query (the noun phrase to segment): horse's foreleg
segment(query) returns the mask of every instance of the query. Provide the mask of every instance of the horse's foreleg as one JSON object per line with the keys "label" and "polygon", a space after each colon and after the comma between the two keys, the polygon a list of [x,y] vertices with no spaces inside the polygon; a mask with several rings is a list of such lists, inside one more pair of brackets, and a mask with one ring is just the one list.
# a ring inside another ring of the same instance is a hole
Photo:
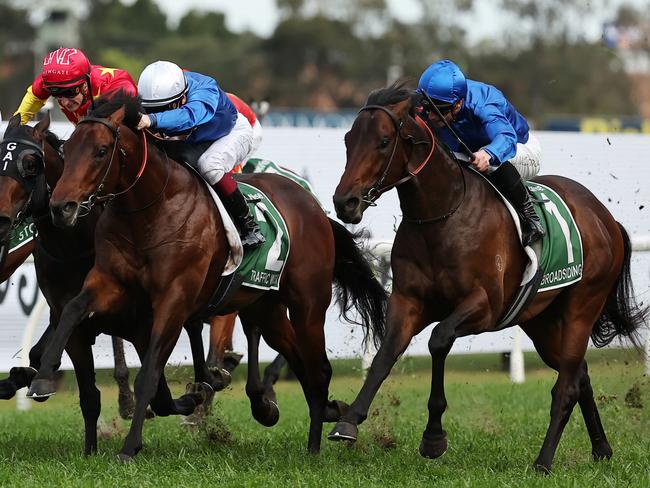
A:
{"label": "horse's foreleg", "polygon": [[29,386],[32,380],[37,373],[40,367],[41,359],[45,345],[52,330],[52,321],[50,321],[47,327],[35,345],[29,351],[30,367],[14,367],[10,369],[9,377],[4,380],[0,380],[0,399],[9,399],[13,397],[19,389]]}
{"label": "horse's foreleg", "polygon": [[64,348],[75,327],[92,313],[102,313],[119,308],[125,296],[123,289],[109,277],[97,271],[94,267],[86,278],[84,285],[80,293],[65,306],[58,324],[52,333],[41,359],[41,366],[38,373],[30,385],[28,396],[33,398],[46,397],[56,393],[56,383],[54,373],[59,366]]}
{"label": "horse's foreleg", "polygon": [[168,297],[162,297],[152,303],[152,308],[154,312],[154,323],[145,356],[142,362],[142,366],[136,378],[135,385],[136,404],[130,429],[123,446],[118,456],[121,461],[128,461],[139,452],[142,447],[142,433],[147,407],[153,400],[159,388],[164,367],[177,341],[188,313],[180,296],[175,300]]}
{"label": "horse's foreleg", "polygon": [[368,372],[362,388],[347,412],[343,415],[329,434],[327,439],[336,440],[356,441],[358,430],[357,426],[363,422],[367,417],[370,406],[381,385],[388,375],[400,355],[405,351],[413,336],[423,328],[423,320],[421,314],[422,305],[414,301],[410,301],[394,292],[390,298],[387,318],[386,337],[374,358]]}
{"label": "horse's foreleg", "polygon": [[432,366],[431,389],[428,404],[429,415],[427,424],[423,434],[419,449],[421,456],[429,458],[437,458],[447,451],[447,435],[442,426],[442,416],[447,407],[444,386],[444,370],[446,358],[455,340],[459,335],[459,326],[473,331],[484,330],[489,319],[487,296],[483,289],[478,289],[455,308],[453,312],[433,329],[428,345],[429,350],[432,357]]}
{"label": "horse's foreleg", "polygon": [[116,336],[112,336],[112,342],[114,358],[114,371],[113,376],[118,386],[118,404],[120,417],[124,419],[130,419],[133,413],[134,405],[134,396],[129,383],[129,370],[126,363],[124,349],[124,344],[121,338]]}
{"label": "horse's foreleg", "polygon": [[73,333],[68,341],[65,349],[69,356],[73,364],[79,390],[79,395],[80,405],[84,421],[85,432],[84,455],[90,455],[97,452],[97,423],[101,409],[100,392],[97,388],[95,382],[95,374],[93,357],[91,344],[80,333]]}

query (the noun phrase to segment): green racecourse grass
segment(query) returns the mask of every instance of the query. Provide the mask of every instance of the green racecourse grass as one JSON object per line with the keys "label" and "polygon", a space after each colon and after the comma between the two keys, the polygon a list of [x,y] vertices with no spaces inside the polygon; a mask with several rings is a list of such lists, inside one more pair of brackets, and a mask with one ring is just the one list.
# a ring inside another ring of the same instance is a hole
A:
{"label": "green racecourse grass", "polygon": [[[232,386],[219,395],[217,406],[207,425],[192,432],[180,425],[178,417],[158,418],[145,422],[143,449],[132,464],[122,465],[115,458],[129,425],[116,417],[116,389],[104,371],[98,374],[103,397],[103,432],[99,441],[99,454],[86,459],[82,456],[83,426],[75,389],[69,386],[73,375],[68,373],[61,392],[43,404],[34,403],[30,412],[17,412],[14,400],[0,404],[0,486],[131,486],[135,487],[202,486],[385,486],[481,486],[597,487],[610,486],[650,487],[650,380],[643,375],[643,365],[637,353],[620,350],[589,351],[591,377],[598,407],[615,456],[611,461],[592,462],[589,441],[578,407],[576,408],[562,438],[551,477],[543,477],[529,468],[537,454],[548,424],[551,388],[556,374],[543,367],[533,353],[526,356],[527,372],[525,385],[510,385],[508,375],[498,370],[498,355],[463,355],[450,357],[446,379],[449,409],[443,418],[451,449],[439,460],[422,459],[417,450],[426,421],[430,378],[428,358],[406,358],[396,366],[372,406],[369,419],[361,426],[359,440],[354,446],[326,441],[325,436],[332,424],[325,425],[321,455],[309,456],[305,450],[308,421],[307,409],[297,383],[282,380],[277,386],[282,419],[274,428],[264,428],[252,420],[240,370]],[[351,402],[362,383],[353,361],[335,361],[331,396]],[[167,368],[174,394],[180,393],[189,374],[186,368]]]}

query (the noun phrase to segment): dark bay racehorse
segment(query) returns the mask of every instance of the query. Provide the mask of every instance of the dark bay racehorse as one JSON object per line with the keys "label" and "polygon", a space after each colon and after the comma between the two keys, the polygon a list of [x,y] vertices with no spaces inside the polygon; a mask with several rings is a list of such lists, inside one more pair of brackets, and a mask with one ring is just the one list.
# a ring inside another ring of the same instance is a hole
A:
{"label": "dark bay racehorse", "polygon": [[[40,367],[43,350],[59,320],[64,307],[80,290],[87,273],[92,267],[95,259],[94,244],[95,227],[101,211],[99,207],[90,211],[75,228],[58,228],[51,223],[48,188],[54,187],[63,169],[63,160],[59,151],[62,141],[48,131],[49,116],[34,127],[20,125],[20,116],[15,116],[10,120],[1,146],[3,158],[7,163],[0,178],[0,224],[5,232],[0,235],[0,241],[4,241],[19,212],[25,212],[32,216],[38,233],[34,250],[34,262],[39,285],[50,307],[50,320],[46,331],[30,352],[30,368],[12,368],[9,378],[0,382],[0,396],[5,399],[13,396],[18,388],[28,385]],[[98,333],[118,334],[132,341],[142,356],[148,341],[148,335],[135,328],[120,328],[121,324],[136,322],[151,324],[151,312],[144,308],[139,311],[133,307],[120,314],[112,314],[87,320],[71,334],[65,348],[73,363],[79,388],[80,403],[86,431],[84,453],[89,454],[97,450],[96,428],[101,406],[99,392],[95,385],[92,346]],[[190,414],[203,397],[201,393],[191,393],[176,400],[172,398],[162,376],[151,408],[159,415]],[[211,377],[204,360],[196,369],[201,381],[209,381]],[[198,322],[189,327],[201,342],[202,323]],[[201,350],[198,359],[203,359]]]}
{"label": "dark bay racehorse", "polygon": [[[493,189],[476,173],[462,166],[415,116],[413,93],[398,84],[372,93],[346,135],[347,161],[345,171],[333,197],[338,216],[345,222],[359,223],[365,209],[386,191],[396,187],[403,216],[392,247],[393,290],[389,300],[385,339],[374,360],[365,382],[353,404],[329,435],[330,439],[357,440],[357,425],[366,419],[372,399],[413,336],[438,320],[428,344],[432,359],[431,393],[428,405],[429,417],[420,446],[420,455],[435,459],[447,450],[447,435],[442,426],[442,415],[447,406],[443,385],[445,359],[456,338],[493,330],[519,288],[526,260],[511,217]],[[635,306],[630,279],[630,241],[626,232],[592,193],[576,182],[559,176],[546,176],[535,179],[557,191],[567,203],[581,231],[584,251],[583,279],[570,286],[538,294],[519,319],[545,363],[560,373],[552,390],[551,421],[534,468],[549,472],[560,437],[576,403],[580,405],[592,445],[594,459],[609,458],[612,454],[594,401],[585,355],[590,336],[598,347],[609,343],[617,336],[635,338],[637,328],[644,323],[648,311]]]}
{"label": "dark bay racehorse", "polygon": [[[99,200],[111,200],[98,223],[95,236],[96,261],[79,294],[65,307],[58,326],[44,353],[40,370],[30,387],[30,394],[49,394],[55,390],[53,374],[69,335],[84,318],[130,307],[135,301],[149,304],[153,317],[153,328],[141,328],[136,321],[131,327],[149,334],[148,347],[135,383],[136,407],[130,431],[119,456],[125,461],[131,458],[142,448],[142,429],[146,407],[152,399],[164,366],[185,321],[203,312],[215,289],[230,252],[220,216],[205,185],[188,169],[171,161],[146,139],[145,133],[133,131],[140,110],[136,99],[124,98],[107,102],[79,123],[65,146],[65,169],[49,201],[53,217],[61,225],[74,226],[81,211]],[[302,384],[310,415],[308,446],[309,452],[319,452],[323,420],[337,420],[344,406],[337,402],[327,402],[331,367],[326,355],[323,328],[325,314],[331,299],[333,279],[338,282],[341,307],[346,313],[355,305],[366,328],[372,327],[375,337],[382,337],[385,293],[350,233],[342,226],[328,219],[314,198],[287,179],[276,175],[251,175],[242,179],[258,187],[273,200],[286,221],[291,239],[291,250],[280,283],[280,291],[268,292],[247,288],[240,289],[222,313],[238,310],[248,338],[258,328],[270,345],[284,355]],[[248,383],[247,390],[252,403],[264,400],[253,387]],[[271,416],[274,406],[267,402],[263,405]],[[288,307],[292,321],[285,315]]]}

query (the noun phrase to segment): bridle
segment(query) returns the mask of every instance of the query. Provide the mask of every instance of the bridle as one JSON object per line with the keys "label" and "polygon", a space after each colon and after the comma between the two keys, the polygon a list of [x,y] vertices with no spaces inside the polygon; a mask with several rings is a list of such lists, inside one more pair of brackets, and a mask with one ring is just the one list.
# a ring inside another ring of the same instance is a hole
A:
{"label": "bridle", "polygon": [[17,181],[21,186],[29,191],[28,197],[25,203],[17,213],[11,228],[12,231],[22,224],[29,214],[30,207],[33,202],[33,197],[36,190],[36,177],[40,176],[39,172],[33,173],[28,172],[23,163],[25,156],[33,154],[40,160],[40,164],[44,165],[44,146],[28,139],[20,138],[5,138],[0,144],[5,147],[5,151],[9,154],[18,149],[18,145],[29,147],[19,151],[15,161],[15,170],[8,169],[5,163],[0,172],[3,176],[7,176]]}
{"label": "bridle", "polygon": [[[378,180],[365,193],[361,200],[369,206],[376,206],[375,201],[385,192],[410,180],[420,172],[432,158],[436,144],[435,138],[430,128],[420,117],[416,116],[416,122],[427,131],[431,141],[431,148],[427,156],[418,167],[413,170],[408,170],[408,174],[393,183],[389,185],[382,186],[392,164],[396,151],[398,143],[401,138],[401,130],[404,125],[404,121],[398,117],[394,112],[385,106],[381,105],[366,105],[359,110],[359,113],[368,110],[380,110],[387,114],[391,119],[395,128],[395,143],[382,173]],[[464,172],[457,158],[454,158],[459,167],[463,182],[463,195],[457,204],[448,212],[440,216],[424,219],[415,219],[403,217],[403,221],[418,224],[434,222],[446,219],[455,213],[461,205],[464,200],[466,193],[466,182]],[[412,142],[418,144],[427,143],[424,141]]]}
{"label": "bridle", "polygon": [[[114,193],[100,194],[103,190],[114,160],[115,154],[118,147],[123,158],[127,156],[125,150],[119,146],[120,136],[120,127],[115,127],[104,119],[95,117],[85,117],[78,122],[78,125],[85,123],[98,123],[103,125],[108,128],[113,136],[113,145],[109,162],[102,178],[95,191],[91,193],[87,200],[80,202],[79,206],[82,211],[79,215],[81,217],[88,215],[95,204],[109,202],[119,196],[123,195],[132,189],[140,179],[145,169],[148,158],[148,152],[146,136],[145,132],[141,130],[143,143],[143,154],[140,168],[133,182],[124,190]],[[120,167],[123,169],[125,165],[123,162]]]}

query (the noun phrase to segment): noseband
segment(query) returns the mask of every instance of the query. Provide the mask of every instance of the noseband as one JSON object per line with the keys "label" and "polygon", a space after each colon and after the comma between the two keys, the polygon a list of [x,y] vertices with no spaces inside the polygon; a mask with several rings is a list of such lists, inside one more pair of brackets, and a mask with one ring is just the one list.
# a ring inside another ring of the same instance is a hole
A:
{"label": "noseband", "polygon": [[[134,180],[126,189],[116,193],[108,193],[105,195],[100,195],[105,185],[105,181],[110,171],[120,139],[120,128],[112,125],[104,119],[95,117],[85,117],[78,122],[78,125],[85,123],[98,123],[103,125],[111,131],[114,140],[110,159],[108,165],[100,182],[95,191],[89,196],[87,200],[80,202],[79,206],[83,211],[80,216],[88,215],[95,204],[109,202],[115,198],[126,193],[133,188],[140,178],[146,166],[147,160],[147,144],[145,131],[141,131],[143,142],[143,156],[140,168]],[[125,159],[127,155],[124,149],[120,147],[120,152]],[[123,168],[124,164],[120,166]]]}

